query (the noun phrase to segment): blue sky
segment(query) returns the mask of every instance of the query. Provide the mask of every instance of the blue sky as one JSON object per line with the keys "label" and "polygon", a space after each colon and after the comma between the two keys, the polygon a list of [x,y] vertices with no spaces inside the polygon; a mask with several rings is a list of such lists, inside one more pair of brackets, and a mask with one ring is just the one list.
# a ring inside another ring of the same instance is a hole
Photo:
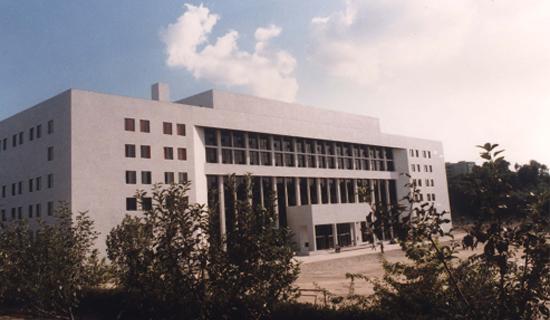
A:
{"label": "blue sky", "polygon": [[370,1],[346,0],[262,1],[231,1],[121,0],[115,1],[5,0],[0,2],[0,119],[16,113],[68,88],[76,88],[137,97],[148,98],[150,84],[159,81],[169,83],[173,100],[213,87],[286,100],[343,111],[380,117],[383,131],[442,140],[449,160],[476,160],[477,154],[474,145],[489,141],[501,143],[512,161],[523,162],[533,158],[550,164],[547,122],[550,117],[550,95],[547,84],[550,71],[550,7],[547,1],[477,0],[451,1],[410,0]]}

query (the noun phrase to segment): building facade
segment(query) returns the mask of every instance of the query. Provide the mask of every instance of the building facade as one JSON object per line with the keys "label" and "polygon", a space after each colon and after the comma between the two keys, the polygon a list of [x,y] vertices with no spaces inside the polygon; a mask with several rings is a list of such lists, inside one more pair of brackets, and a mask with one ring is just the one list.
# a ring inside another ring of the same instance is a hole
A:
{"label": "building facade", "polygon": [[446,169],[448,178],[449,177],[454,177],[459,175],[463,175],[472,173],[473,169],[475,166],[475,162],[460,161],[456,163],[446,163]]}
{"label": "building facade", "polygon": [[[73,212],[88,211],[101,235],[96,246],[104,250],[106,234],[128,214],[138,214],[142,210],[135,197],[137,189],[150,190],[153,184],[191,181],[190,201],[209,204],[220,217],[220,232],[224,233],[232,214],[227,191],[227,176],[234,173],[237,177],[252,174],[254,202],[263,205],[270,195],[275,195],[279,224],[290,227],[295,235],[298,254],[311,254],[341,246],[357,246],[374,240],[365,227],[365,219],[374,203],[394,204],[410,192],[405,184],[413,180],[420,190],[421,201],[431,202],[440,210],[450,211],[442,146],[440,142],[381,133],[378,119],[368,117],[320,109],[249,96],[213,90],[173,102],[169,100],[168,87],[157,84],[152,87],[152,100],[147,100],[71,89],[0,122],[0,218],[2,223],[26,219],[32,224],[39,219],[49,221],[56,207],[62,202],[68,203]],[[369,194],[358,192],[369,189]]]}

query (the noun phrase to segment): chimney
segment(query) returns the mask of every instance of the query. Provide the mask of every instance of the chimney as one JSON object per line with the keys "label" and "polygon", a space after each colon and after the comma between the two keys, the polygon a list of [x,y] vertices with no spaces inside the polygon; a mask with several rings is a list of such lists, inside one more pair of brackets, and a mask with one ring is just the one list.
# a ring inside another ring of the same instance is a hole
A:
{"label": "chimney", "polygon": [[167,84],[163,83],[156,83],[151,86],[151,96],[152,100],[159,101],[165,101],[169,102],[170,100],[169,86]]}

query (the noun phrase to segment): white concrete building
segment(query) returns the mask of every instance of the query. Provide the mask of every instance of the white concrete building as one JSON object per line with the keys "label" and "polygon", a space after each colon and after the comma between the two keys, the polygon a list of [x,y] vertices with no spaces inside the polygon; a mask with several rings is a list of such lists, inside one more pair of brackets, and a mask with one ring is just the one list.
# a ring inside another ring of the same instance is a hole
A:
{"label": "white concrete building", "polygon": [[[60,200],[69,203],[73,212],[88,211],[95,220],[97,229],[102,233],[97,246],[103,250],[106,235],[127,214],[139,214],[134,196],[137,189],[149,190],[154,182],[167,183],[191,180],[193,185],[189,195],[191,201],[213,205],[212,199],[220,200],[216,210],[227,224],[231,217],[228,200],[224,195],[224,179],[229,174],[253,174],[255,183],[255,202],[262,203],[271,189],[276,195],[280,224],[289,226],[295,233],[300,254],[318,253],[338,246],[354,246],[372,241],[372,237],[361,226],[371,208],[369,202],[395,203],[410,191],[403,186],[409,179],[400,173],[409,173],[420,188],[423,201],[433,202],[441,210],[449,210],[449,204],[442,146],[440,142],[382,133],[377,119],[226,92],[212,90],[174,102],[169,101],[168,88],[164,85],[153,85],[151,100],[147,100],[71,89],[0,122],[0,223],[27,218],[32,223],[39,218],[47,221]],[[371,199],[360,198],[357,191],[360,186],[371,187]],[[219,229],[224,233],[225,223]]]}

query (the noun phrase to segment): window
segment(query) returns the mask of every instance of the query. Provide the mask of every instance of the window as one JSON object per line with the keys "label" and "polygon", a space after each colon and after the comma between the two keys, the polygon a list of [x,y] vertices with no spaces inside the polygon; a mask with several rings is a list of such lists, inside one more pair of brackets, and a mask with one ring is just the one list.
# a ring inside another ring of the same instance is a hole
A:
{"label": "window", "polygon": [[6,192],[7,186],[5,185],[3,186],[2,187],[2,198],[5,198],[6,196]]}
{"label": "window", "polygon": [[143,197],[141,200],[142,211],[143,210],[152,210],[152,198],[148,197]]}
{"label": "window", "polygon": [[167,122],[163,122],[163,133],[168,135],[172,135],[172,123]]}
{"label": "window", "polygon": [[14,196],[16,195],[16,184],[14,183],[12,183],[11,190],[11,195]]}
{"label": "window", "polygon": [[218,161],[218,156],[217,149],[213,148],[206,148],[206,162],[209,163],[217,163]]}
{"label": "window", "polygon": [[151,157],[151,147],[147,145],[143,145],[141,146],[140,147],[140,152],[141,158],[148,159],[152,158]]}
{"label": "window", "polygon": [[126,184],[135,184],[137,183],[136,179],[137,181],[136,175],[136,171],[126,171],[125,174],[126,180]]}
{"label": "window", "polygon": [[427,201],[431,201],[431,194],[428,193],[427,196]]}
{"label": "window", "polygon": [[429,172],[433,172],[433,168],[432,165],[429,165]]}
{"label": "window", "polygon": [[425,150],[423,150],[422,153],[424,158],[427,158],[427,154]]}
{"label": "window", "polygon": [[48,147],[47,152],[47,161],[52,161],[54,157],[54,150],[53,146],[49,146],[51,147]]}
{"label": "window", "polygon": [[204,129],[205,139],[205,144],[208,146],[216,146],[217,144],[216,129],[206,128]]}
{"label": "window", "polygon": [[126,210],[129,211],[137,211],[137,199],[134,197],[128,197],[130,198],[126,198]]}
{"label": "window", "polygon": [[145,133],[149,133],[150,131],[150,121],[148,120],[140,120],[140,131]]}
{"label": "window", "polygon": [[428,158],[432,159],[431,158],[431,151],[426,152],[428,153]]}
{"label": "window", "polygon": [[33,217],[33,211],[34,207],[33,205],[29,205],[28,208],[28,217],[31,218]]}
{"label": "window", "polygon": [[29,179],[28,183],[29,187],[29,192],[33,192],[33,185],[34,179]]}
{"label": "window", "polygon": [[419,150],[415,150],[415,156],[418,157],[419,157]]}
{"label": "window", "polygon": [[185,124],[178,124],[176,125],[177,131],[177,135],[181,136],[185,136],[186,134],[186,129]]}
{"label": "window", "polygon": [[54,184],[54,175],[52,174],[48,174],[47,179],[47,188],[49,189],[53,188]]}
{"label": "window", "polygon": [[21,195],[22,193],[22,188],[23,190],[22,186],[22,182],[18,182],[18,194]]}
{"label": "window", "polygon": [[124,119],[125,131],[135,131],[135,120],[130,118],[126,118]]}
{"label": "window", "polygon": [[171,147],[164,147],[164,159],[168,160],[172,160],[174,159],[173,148]]}
{"label": "window", "polygon": [[125,147],[125,156],[128,158],[135,158],[136,156],[136,150],[135,145],[131,144],[126,144]]}
{"label": "window", "polygon": [[35,131],[34,127],[32,128],[30,128],[29,133],[29,140],[32,141],[34,140],[34,129]]}
{"label": "window", "polygon": [[416,170],[416,168],[415,164],[411,164],[412,173],[413,172],[417,171]]}
{"label": "window", "polygon": [[42,133],[41,127],[42,129],[41,125],[37,125],[36,130],[36,137],[37,139],[41,138],[41,131]]}
{"label": "window", "polygon": [[17,135],[13,135],[12,138],[12,147],[16,147],[17,145]]}
{"label": "window", "polygon": [[435,194],[432,193],[432,201],[436,201],[436,197]]}
{"label": "window", "polygon": [[186,149],[184,148],[178,148],[177,150],[178,156],[178,160],[187,160],[187,156]]}
{"label": "window", "polygon": [[[259,156],[259,152],[257,151],[250,151],[249,154],[249,159],[250,165],[259,165],[260,163]],[[275,154],[277,160],[278,159],[279,159],[279,163],[278,161],[277,164],[278,166],[282,166],[282,154],[278,153]]]}
{"label": "window", "polygon": [[54,203],[51,201],[47,203],[47,214],[48,216],[52,216],[54,211]]}
{"label": "window", "polygon": [[165,172],[164,175],[165,184],[170,184],[174,183],[174,172]]}
{"label": "window", "polygon": [[232,164],[232,150],[228,149],[222,149],[222,163],[225,164]]}
{"label": "window", "polygon": [[417,164],[417,171],[420,172],[421,172],[421,168],[420,164]]}
{"label": "window", "polygon": [[246,160],[245,151],[243,150],[234,150],[234,163],[237,164],[246,164]]}
{"label": "window", "polygon": [[141,183],[144,184],[151,184],[152,182],[152,175],[150,171],[142,171],[141,174]]}
{"label": "window", "polygon": [[188,177],[187,172],[178,172],[178,183],[182,184],[187,182],[188,181]]}
{"label": "window", "polygon": [[41,189],[41,177],[36,177],[35,182],[36,191],[40,191]]}
{"label": "window", "polygon": [[49,120],[47,124],[47,133],[49,134],[53,134],[54,132],[54,122],[53,120]]}
{"label": "window", "polygon": [[22,132],[21,131],[18,135],[19,139],[19,143],[20,145],[24,143],[23,142],[24,138],[23,140],[24,133]]}
{"label": "window", "polygon": [[5,209],[2,209],[1,212],[1,217],[2,221],[6,221],[7,220],[6,213]]}
{"label": "window", "polygon": [[22,220],[22,207],[18,207],[17,210],[18,219],[21,220]]}

